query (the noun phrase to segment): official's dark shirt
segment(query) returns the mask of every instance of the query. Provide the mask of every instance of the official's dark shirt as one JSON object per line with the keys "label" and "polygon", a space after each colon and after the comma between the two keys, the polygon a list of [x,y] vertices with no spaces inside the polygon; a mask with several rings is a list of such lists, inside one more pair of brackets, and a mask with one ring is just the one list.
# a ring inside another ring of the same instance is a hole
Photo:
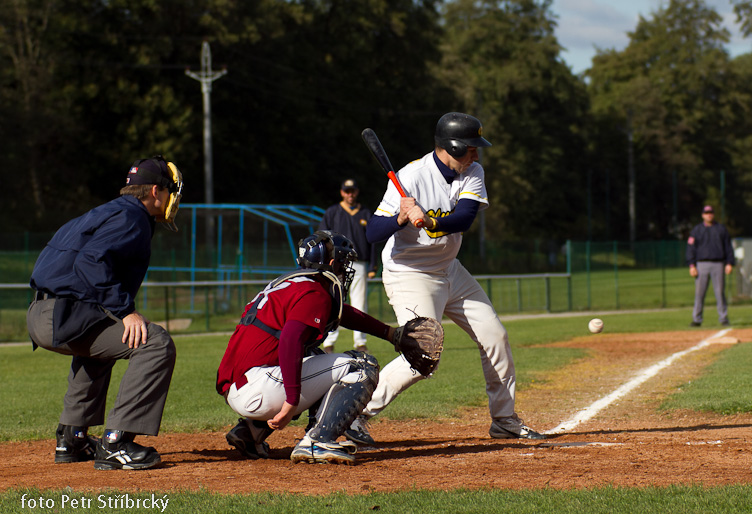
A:
{"label": "official's dark shirt", "polygon": [[347,237],[352,241],[358,256],[358,261],[363,262],[369,262],[368,271],[375,271],[377,267],[376,248],[370,244],[366,238],[366,227],[372,217],[370,210],[362,207],[354,216],[347,212],[339,203],[331,206],[326,210],[322,219],[318,227],[319,230],[331,230]]}
{"label": "official's dark shirt", "polygon": [[135,310],[135,298],[148,269],[151,252],[151,242],[155,225],[154,217],[150,215],[141,201],[131,195],[126,195],[99,206],[63,225],[44,248],[36,262],[30,282],[32,288],[62,297],[73,298],[81,301],[100,305],[122,319]]}
{"label": "official's dark shirt", "polygon": [[734,265],[735,261],[734,253],[729,233],[722,224],[717,223],[707,226],[702,222],[693,228],[688,239],[686,253],[687,264],[694,265],[699,261],[716,261]]}

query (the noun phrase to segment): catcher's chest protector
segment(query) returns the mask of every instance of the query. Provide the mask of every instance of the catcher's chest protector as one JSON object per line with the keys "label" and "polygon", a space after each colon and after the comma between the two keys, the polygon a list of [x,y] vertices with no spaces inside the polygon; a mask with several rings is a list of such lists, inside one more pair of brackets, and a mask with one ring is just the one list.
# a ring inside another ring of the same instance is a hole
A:
{"label": "catcher's chest protector", "polygon": [[258,306],[263,302],[265,297],[282,283],[300,277],[307,277],[324,276],[330,283],[329,292],[332,297],[332,307],[330,317],[326,327],[326,331],[330,332],[336,329],[339,325],[341,318],[343,307],[342,285],[336,275],[328,271],[324,271],[304,269],[298,269],[282,275],[268,284],[252,301],[252,306],[249,308],[241,319],[241,323],[245,325],[253,325],[263,330],[279,340],[282,331],[270,327],[257,318],[257,314]]}

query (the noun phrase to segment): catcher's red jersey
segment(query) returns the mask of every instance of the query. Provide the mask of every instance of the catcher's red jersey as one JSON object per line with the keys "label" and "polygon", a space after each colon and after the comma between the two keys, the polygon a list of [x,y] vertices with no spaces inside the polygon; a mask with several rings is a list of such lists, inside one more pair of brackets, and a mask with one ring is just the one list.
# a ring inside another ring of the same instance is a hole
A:
{"label": "catcher's red jersey", "polygon": [[[288,279],[273,287],[269,285],[245,306],[244,319],[251,308],[256,308],[256,317],[270,328],[276,330],[281,330],[287,321],[296,320],[319,331],[319,338],[323,339],[331,311],[332,299],[325,286],[309,277],[299,276]],[[252,367],[268,365],[279,366],[279,340],[262,329],[252,325],[241,324],[237,325],[219,367],[216,388],[222,395]]]}

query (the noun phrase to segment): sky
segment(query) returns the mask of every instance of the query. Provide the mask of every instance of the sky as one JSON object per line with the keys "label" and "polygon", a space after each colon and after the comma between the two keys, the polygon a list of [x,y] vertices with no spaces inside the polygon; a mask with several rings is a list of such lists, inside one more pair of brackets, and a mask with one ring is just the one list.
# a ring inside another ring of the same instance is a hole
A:
{"label": "sky", "polygon": [[[622,50],[628,45],[627,32],[635,30],[640,15],[651,20],[653,12],[668,4],[668,0],[553,0],[551,11],[558,16],[556,34],[558,41],[566,49],[560,54],[575,74],[579,74],[591,66],[591,60],[596,52],[596,48]],[[724,25],[731,33],[731,40],[726,49],[732,57],[752,51],[752,39],[742,40],[730,0],[705,0],[706,5],[715,9],[724,19]]]}

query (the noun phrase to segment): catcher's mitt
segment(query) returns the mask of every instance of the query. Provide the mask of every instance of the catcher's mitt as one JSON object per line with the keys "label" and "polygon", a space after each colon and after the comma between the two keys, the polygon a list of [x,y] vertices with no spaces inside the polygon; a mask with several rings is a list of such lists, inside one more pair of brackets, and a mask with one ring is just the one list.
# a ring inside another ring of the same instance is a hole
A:
{"label": "catcher's mitt", "polygon": [[416,317],[395,330],[392,342],[398,352],[402,353],[413,369],[425,376],[431,375],[437,368],[443,348],[444,332],[442,325],[436,319],[424,317]]}

